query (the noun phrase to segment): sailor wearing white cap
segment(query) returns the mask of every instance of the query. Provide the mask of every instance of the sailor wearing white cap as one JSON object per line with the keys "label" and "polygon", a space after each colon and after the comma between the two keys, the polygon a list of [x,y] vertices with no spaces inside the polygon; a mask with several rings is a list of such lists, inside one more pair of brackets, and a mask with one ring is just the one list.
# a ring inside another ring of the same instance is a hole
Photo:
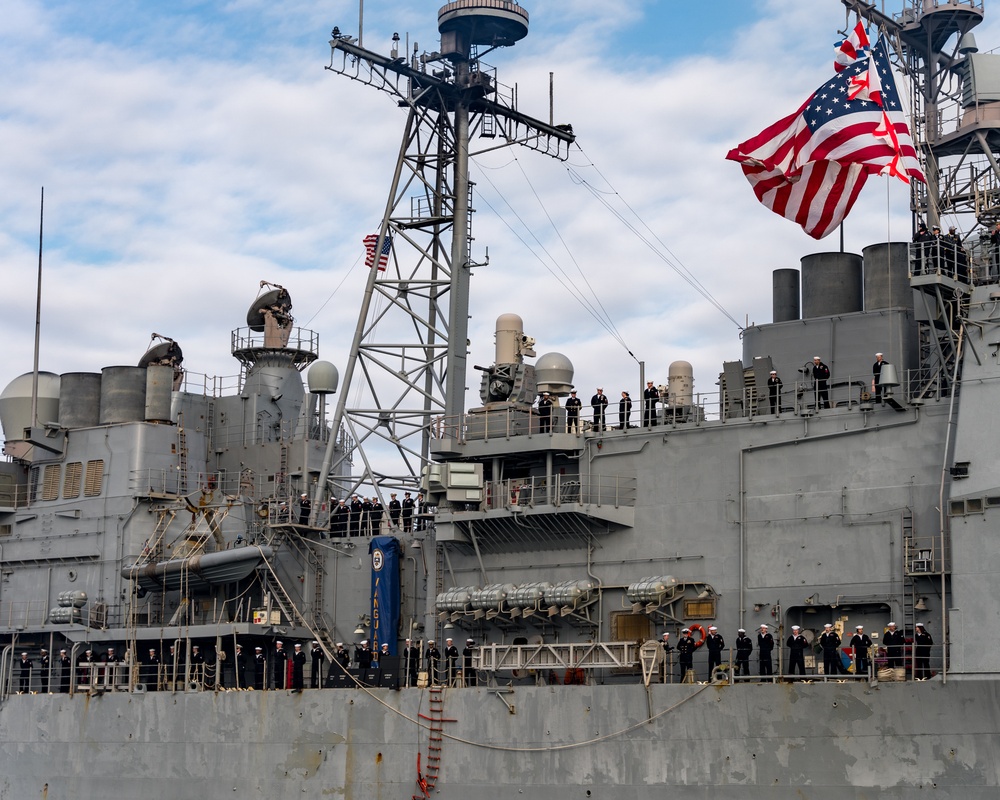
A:
{"label": "sailor wearing white cap", "polygon": [[304,685],[304,668],[306,660],[306,654],[303,652],[301,643],[294,644],[294,651],[292,655],[292,691],[296,693],[301,693]]}
{"label": "sailor wearing white cap", "polygon": [[816,410],[820,408],[822,402],[822,408],[830,408],[828,388],[831,374],[828,366],[823,363],[819,356],[813,356],[812,376],[814,380],[816,399]]}
{"label": "sailor wearing white cap", "polygon": [[857,625],[855,634],[852,638],[850,644],[854,651],[855,657],[855,675],[868,675],[870,663],[869,652],[873,642],[864,631],[864,627],[861,625]]}
{"label": "sailor wearing white cap", "polygon": [[895,622],[890,621],[883,637],[884,644],[887,649],[887,666],[891,668],[899,668],[904,666],[904,658],[903,653],[905,641],[904,635],[902,631],[897,630]]}
{"label": "sailor wearing white cap", "polygon": [[832,624],[826,623],[824,626],[824,631],[820,638],[820,644],[823,652],[824,664],[824,674],[828,676],[844,673],[839,651],[841,643],[841,638],[833,628]]}
{"label": "sailor wearing white cap", "polygon": [[299,502],[299,525],[308,525],[311,509],[311,501],[310,501],[307,493],[302,493]]}
{"label": "sailor wearing white cap", "polygon": [[319,688],[320,676],[322,672],[322,666],[325,660],[324,653],[317,640],[313,640],[310,653],[311,659],[311,680],[310,682],[311,688]]}
{"label": "sailor wearing white cap", "polygon": [[884,363],[882,353],[876,353],[874,362],[872,368],[873,379],[872,380],[872,389],[874,396],[875,402],[883,403],[882,396],[881,373]]}
{"label": "sailor wearing white cap", "polygon": [[473,657],[475,640],[471,638],[467,638],[465,646],[462,651],[463,661],[463,681],[465,686],[477,686],[477,675],[476,671],[473,667]]}
{"label": "sailor wearing white cap", "polygon": [[682,629],[682,636],[677,645],[677,649],[679,656],[680,678],[683,681],[688,671],[693,668],[693,654],[696,648],[696,645],[689,628]]}
{"label": "sailor wearing white cap", "polygon": [[915,648],[915,670],[914,677],[918,680],[925,680],[931,677],[930,664],[930,656],[933,640],[931,635],[927,632],[924,623],[916,623],[915,628],[914,642]]}
{"label": "sailor wearing white cap", "polygon": [[791,634],[788,638],[786,643],[789,649],[789,669],[788,674],[793,675],[797,673],[805,676],[804,653],[809,643],[801,632],[801,628],[797,625],[793,625]]}
{"label": "sailor wearing white cap", "polygon": [[437,648],[434,640],[430,638],[426,652],[426,662],[428,674],[433,685],[439,685],[440,681],[439,667],[441,656],[440,650]]}
{"label": "sailor wearing white cap", "polygon": [[780,397],[782,386],[782,382],[779,378],[776,370],[771,370],[767,382],[770,403],[771,413],[776,415],[780,410]]}
{"label": "sailor wearing white cap", "polygon": [[725,646],[724,638],[718,632],[717,627],[713,625],[709,627],[705,641],[708,653],[708,680],[712,680],[713,670],[717,667],[721,665],[721,657],[722,651]]}
{"label": "sailor wearing white cap", "polygon": [[773,671],[772,654],[774,646],[774,640],[766,624],[761,624],[757,639],[757,646],[759,666],[759,674],[762,676],[768,676],[773,675]]}
{"label": "sailor wearing white cap", "polygon": [[736,675],[750,676],[749,660],[754,647],[752,641],[746,634],[745,629],[739,628],[737,632],[737,637],[735,642],[736,652]]}
{"label": "sailor wearing white cap", "polygon": [[259,691],[265,689],[265,679],[266,657],[261,646],[255,647],[254,664],[254,689]]}

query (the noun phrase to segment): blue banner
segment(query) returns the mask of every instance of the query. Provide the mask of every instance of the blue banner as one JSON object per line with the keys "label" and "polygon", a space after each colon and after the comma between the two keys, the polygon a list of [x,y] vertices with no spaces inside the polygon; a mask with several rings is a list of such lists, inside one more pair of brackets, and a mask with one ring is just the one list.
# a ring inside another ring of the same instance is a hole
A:
{"label": "blue banner", "polygon": [[397,654],[397,633],[400,616],[400,561],[401,547],[399,541],[391,536],[377,536],[371,540],[369,548],[371,559],[371,604],[372,636],[371,649],[377,656],[383,643],[389,644],[389,653],[394,656]]}

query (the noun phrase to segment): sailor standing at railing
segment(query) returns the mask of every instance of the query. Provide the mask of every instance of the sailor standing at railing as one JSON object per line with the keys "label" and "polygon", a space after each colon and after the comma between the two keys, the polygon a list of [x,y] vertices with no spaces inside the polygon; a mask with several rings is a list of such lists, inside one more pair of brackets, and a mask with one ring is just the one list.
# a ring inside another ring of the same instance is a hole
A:
{"label": "sailor standing at railing", "polygon": [[758,652],[759,672],[760,676],[768,676],[773,675],[773,671],[772,654],[774,646],[774,640],[766,624],[761,624],[757,640],[758,644],[757,648]]}
{"label": "sailor standing at railing", "polygon": [[579,418],[582,401],[577,397],[577,393],[574,389],[571,394],[565,405],[567,416],[567,433],[580,433],[580,425]]}
{"label": "sailor standing at railing", "polygon": [[22,652],[20,660],[18,664],[20,681],[18,694],[24,694],[30,692],[31,677],[33,666],[33,662],[29,657],[28,652]]}
{"label": "sailor standing at railing", "polygon": [[735,642],[736,650],[736,654],[735,675],[750,676],[750,669],[749,665],[750,657],[753,651],[753,644],[751,639],[746,634],[745,629],[740,628]]}
{"label": "sailor standing at railing", "polygon": [[923,623],[916,623],[916,630],[914,638],[915,650],[915,667],[914,676],[916,680],[925,680],[931,678],[930,663],[930,655],[933,642],[931,635],[927,632]]}
{"label": "sailor standing at railing", "polygon": [[708,680],[712,680],[713,676],[713,670],[721,665],[721,655],[725,645],[724,638],[719,634],[716,626],[710,626],[705,641],[708,653]]}

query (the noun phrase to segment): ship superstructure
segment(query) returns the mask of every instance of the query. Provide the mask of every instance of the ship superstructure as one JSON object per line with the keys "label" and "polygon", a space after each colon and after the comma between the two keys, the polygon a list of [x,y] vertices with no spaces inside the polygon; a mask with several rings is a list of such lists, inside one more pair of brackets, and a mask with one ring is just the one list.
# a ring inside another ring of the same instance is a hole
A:
{"label": "ship superstructure", "polygon": [[[962,249],[897,241],[804,257],[799,268],[773,272],[773,322],[746,327],[740,351],[698,390],[690,363],[670,363],[667,383],[635,395],[631,411],[579,384],[574,356],[549,350],[514,308],[497,319],[494,363],[466,364],[471,237],[470,135],[563,157],[573,131],[528,117],[506,100],[481,56],[527,35],[528,11],[508,0],[456,0],[439,10],[440,51],[380,56],[335,28],[331,69],[381,89],[407,110],[406,130],[370,269],[343,387],[333,365],[320,361],[317,336],[294,326],[290,288],[263,283],[230,347],[242,370],[232,381],[201,379],[182,368],[182,342],[158,335],[136,367],[17,378],[0,396],[7,455],[0,478],[1,797],[168,794],[178,798],[296,794],[308,797],[637,797],[911,797],[913,792],[992,798],[998,787],[997,654],[986,643],[1000,635],[992,536],[1000,503],[991,408],[1000,376],[1000,286],[989,240],[967,239]],[[898,25],[939,53],[962,37],[949,70],[983,11],[980,2],[909,3]],[[305,672],[323,688],[298,693],[277,642],[316,651]],[[804,674],[788,675],[789,636],[805,641]],[[40,650],[69,652],[69,681],[51,664],[41,672]],[[751,634],[750,676],[736,669],[739,630]],[[944,209],[945,190],[914,195],[921,214]],[[762,675],[759,633],[774,638],[773,675]],[[715,663],[701,643],[714,629],[726,640]],[[20,695],[20,652],[39,663]],[[479,401],[466,408],[465,381],[479,382]],[[832,631],[840,638],[829,661],[819,642]],[[258,647],[267,666],[257,674],[249,655]],[[816,360],[830,367],[828,386],[817,380]],[[700,644],[686,661],[685,630]],[[849,9],[873,17],[872,7],[844,0]],[[115,658],[83,658],[110,648]]]}

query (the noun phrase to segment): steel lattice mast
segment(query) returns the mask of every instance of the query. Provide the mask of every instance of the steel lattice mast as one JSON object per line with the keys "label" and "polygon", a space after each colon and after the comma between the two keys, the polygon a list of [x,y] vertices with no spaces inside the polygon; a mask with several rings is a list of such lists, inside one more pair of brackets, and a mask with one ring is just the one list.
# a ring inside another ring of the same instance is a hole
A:
{"label": "steel lattice mast", "polygon": [[[388,58],[361,47],[334,28],[330,70],[383,91],[409,112],[374,253],[381,253],[387,237],[391,237],[391,254],[386,271],[370,270],[332,424],[333,431],[345,431],[340,450],[332,439],[320,473],[342,475],[342,461],[352,457],[356,468],[350,478],[337,478],[341,498],[363,485],[412,488],[418,484],[422,467],[428,462],[435,419],[456,418],[464,411],[471,259],[471,184],[469,180],[470,134],[485,137],[484,152],[519,144],[565,161],[574,138],[570,127],[548,124],[517,112],[513,91],[503,93],[479,57],[497,47],[512,45],[527,34],[528,12],[509,0],[458,0],[439,9],[440,53],[400,56],[395,47]],[[319,481],[313,508],[319,508],[325,481]],[[455,427],[441,424],[439,435],[454,436]]]}

